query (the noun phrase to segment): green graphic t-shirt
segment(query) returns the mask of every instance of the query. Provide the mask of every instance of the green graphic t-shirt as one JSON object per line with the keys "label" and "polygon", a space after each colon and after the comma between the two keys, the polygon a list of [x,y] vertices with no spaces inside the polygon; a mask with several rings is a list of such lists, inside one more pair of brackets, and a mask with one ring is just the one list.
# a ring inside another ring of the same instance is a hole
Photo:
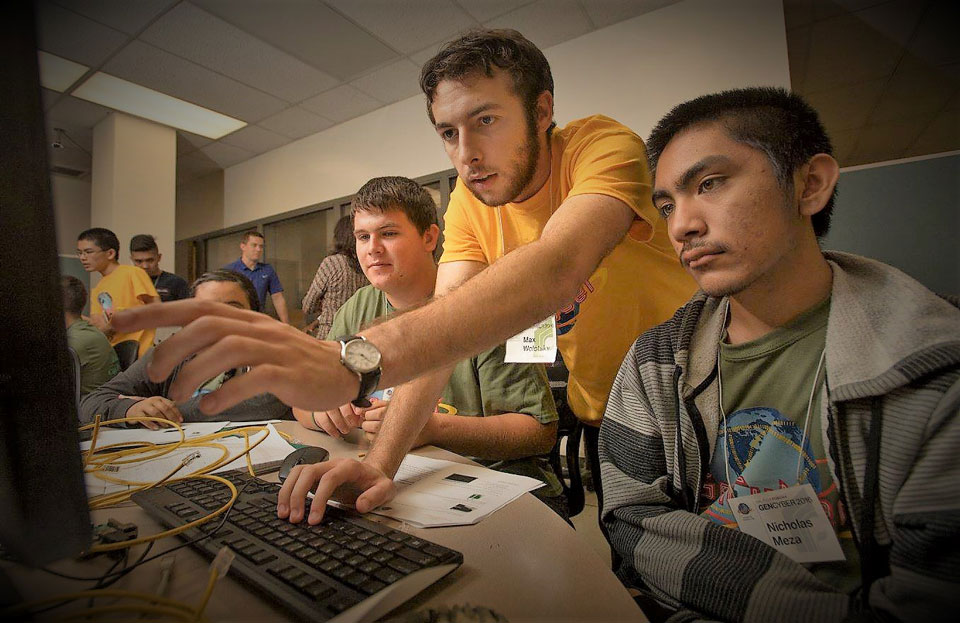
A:
{"label": "green graphic t-shirt", "polygon": [[[860,585],[859,560],[845,508],[830,471],[822,441],[821,411],[824,371],[817,372],[825,342],[830,303],[829,298],[783,326],[756,340],[736,345],[721,343],[719,358],[724,410],[727,424],[726,441],[722,421],[712,461],[701,492],[701,515],[734,530],[738,527],[727,503],[730,485],[739,497],[809,482],[817,494],[826,515],[837,534],[847,560],[807,565],[818,577],[845,592],[850,592]],[[812,388],[814,388],[807,435],[800,447]]]}
{"label": "green graphic t-shirt", "polygon": [[[520,413],[531,416],[544,425],[559,419],[543,365],[531,364],[504,363],[505,348],[502,344],[472,358],[461,361],[455,367],[437,408],[437,412],[461,416],[487,416],[508,413]],[[357,291],[337,312],[328,335],[329,339],[355,334],[364,326],[394,311],[383,292],[372,286],[365,286]],[[469,457],[478,462],[501,471],[531,477],[544,482],[545,486],[533,492],[540,497],[552,497],[562,494],[562,489],[545,456],[533,456],[514,460],[494,461]]]}

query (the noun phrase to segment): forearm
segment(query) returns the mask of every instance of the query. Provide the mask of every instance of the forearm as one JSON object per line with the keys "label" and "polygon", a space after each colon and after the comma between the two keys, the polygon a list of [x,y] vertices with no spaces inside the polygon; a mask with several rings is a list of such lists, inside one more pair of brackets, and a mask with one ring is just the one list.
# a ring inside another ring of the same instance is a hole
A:
{"label": "forearm", "polygon": [[491,460],[510,460],[545,454],[552,448],[556,438],[556,422],[543,425],[529,415],[513,413],[482,417],[475,417],[434,413],[425,428],[423,441],[462,455]]}
{"label": "forearm", "polygon": [[[405,455],[414,445],[421,431],[433,412],[452,371],[452,367],[437,370],[396,388],[390,403],[388,414],[383,423],[374,443],[365,460],[392,477],[396,472]],[[389,385],[381,383],[381,387]]]}
{"label": "forearm", "polygon": [[[379,347],[383,355],[384,385],[390,386],[441,366],[452,366],[462,359],[494,346],[555,312],[574,296],[581,280],[569,271],[565,262],[550,250],[535,242],[512,252],[484,270],[453,291],[423,307],[402,314],[389,321],[362,331],[364,336]],[[428,348],[423,348],[423,340],[410,337],[437,336]]]}
{"label": "forearm", "polygon": [[279,320],[285,324],[289,324],[289,316],[286,303],[282,293],[276,293],[272,295],[273,301]]}
{"label": "forearm", "polygon": [[309,410],[305,410],[293,407],[292,412],[296,421],[302,426],[310,430],[322,430],[317,424],[314,418],[314,412]]}

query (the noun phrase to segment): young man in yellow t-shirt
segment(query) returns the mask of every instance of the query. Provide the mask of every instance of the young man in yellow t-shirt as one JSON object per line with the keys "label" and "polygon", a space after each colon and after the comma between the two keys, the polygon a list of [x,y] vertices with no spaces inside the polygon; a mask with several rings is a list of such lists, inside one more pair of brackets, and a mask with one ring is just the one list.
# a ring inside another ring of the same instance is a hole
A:
{"label": "young man in yellow t-shirt", "polygon": [[[159,377],[195,351],[207,350],[184,366],[176,388],[180,393],[221,371],[225,362],[267,366],[206,396],[205,410],[221,411],[255,391],[271,391],[291,406],[323,411],[370,394],[377,386],[388,387],[417,379],[396,390],[379,439],[362,463],[338,458],[291,473],[281,493],[278,512],[296,522],[303,518],[304,494],[322,480],[308,521],[320,522],[325,502],[341,484],[352,483],[358,511],[366,512],[395,494],[391,478],[427,420],[455,362],[493,346],[559,311],[559,348],[571,372],[570,400],[579,417],[596,425],[619,362],[635,336],[665,319],[695,291],[693,281],[683,272],[649,201],[650,183],[642,141],[628,129],[602,117],[589,118],[553,132],[553,82],[549,66],[541,51],[516,31],[478,29],[449,44],[425,66],[421,78],[431,121],[461,179],[447,213],[447,249],[438,273],[435,301],[362,331],[362,340],[310,342],[310,336],[222,307],[215,318],[198,304],[143,311],[117,319],[127,328],[187,323],[203,315],[205,329],[188,327],[159,347],[151,373]],[[243,351],[221,338],[243,335]],[[589,426],[588,442],[596,440],[596,427]]]}
{"label": "young man in yellow t-shirt", "polygon": [[138,355],[142,357],[153,345],[155,333],[154,328],[128,332],[116,332],[111,325],[114,312],[160,301],[159,296],[150,278],[142,268],[118,264],[119,240],[113,232],[104,228],[93,228],[84,231],[78,236],[77,253],[86,272],[99,272],[103,277],[92,290],[90,300],[90,322],[104,333],[113,346],[125,341],[132,340],[139,342]]}

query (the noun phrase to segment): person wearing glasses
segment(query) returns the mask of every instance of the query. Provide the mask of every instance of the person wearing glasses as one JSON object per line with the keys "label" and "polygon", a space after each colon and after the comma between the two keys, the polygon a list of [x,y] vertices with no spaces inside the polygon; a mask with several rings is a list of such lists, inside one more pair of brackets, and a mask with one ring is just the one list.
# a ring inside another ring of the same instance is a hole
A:
{"label": "person wearing glasses", "polygon": [[77,255],[87,273],[98,272],[103,276],[91,292],[89,321],[106,335],[112,345],[132,339],[139,343],[138,356],[142,356],[153,346],[155,334],[154,328],[129,332],[118,332],[113,329],[112,320],[114,312],[161,301],[150,277],[139,267],[119,264],[119,241],[114,232],[104,228],[91,228],[80,233],[77,242]]}

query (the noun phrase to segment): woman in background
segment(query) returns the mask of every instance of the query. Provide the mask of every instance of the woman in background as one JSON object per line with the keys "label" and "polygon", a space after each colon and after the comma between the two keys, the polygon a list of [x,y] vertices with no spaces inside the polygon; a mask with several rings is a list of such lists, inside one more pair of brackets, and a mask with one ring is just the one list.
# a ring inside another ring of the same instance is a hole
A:
{"label": "woman in background", "polygon": [[352,296],[356,290],[369,283],[363,274],[357,259],[352,217],[348,215],[339,219],[334,229],[334,249],[321,263],[310,287],[302,302],[302,310],[306,319],[316,314],[316,319],[304,328],[305,332],[312,333],[320,339],[327,339],[334,315],[344,302]]}

